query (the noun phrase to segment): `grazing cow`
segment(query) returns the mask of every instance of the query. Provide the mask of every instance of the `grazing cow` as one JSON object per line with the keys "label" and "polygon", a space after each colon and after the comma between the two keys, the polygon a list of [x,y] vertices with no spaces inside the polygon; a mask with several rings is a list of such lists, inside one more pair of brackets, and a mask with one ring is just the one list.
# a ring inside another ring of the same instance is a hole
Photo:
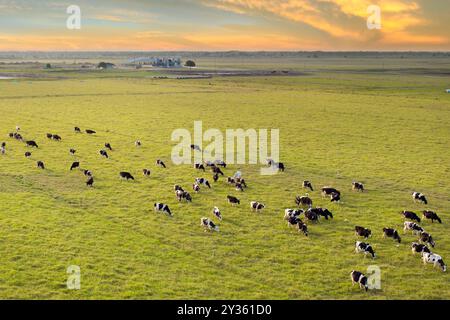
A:
{"label": "grazing cow", "polygon": [[89,170],[83,170],[83,174],[86,176],[91,177],[92,176],[92,172]]}
{"label": "grazing cow", "polygon": [[96,131],[90,129],[86,129],[85,132],[88,134],[93,135],[91,134],[96,134]]}
{"label": "grazing cow", "polygon": [[196,169],[205,171],[205,168],[203,164],[196,163],[195,165],[194,163],[194,168]]}
{"label": "grazing cow", "polygon": [[297,216],[288,216],[286,220],[287,220],[287,223],[288,227],[299,225],[297,224],[302,220]]}
{"label": "grazing cow", "polygon": [[243,187],[241,183],[236,183],[235,185],[235,189],[236,191],[240,191],[242,192],[244,191]]}
{"label": "grazing cow", "polygon": [[288,221],[291,217],[295,217],[298,218],[304,211],[301,209],[293,209],[287,208],[289,209],[285,209],[285,212],[284,219]]}
{"label": "grazing cow", "polygon": [[408,220],[416,221],[420,223],[421,219],[417,216],[417,214],[411,211],[403,210],[402,213],[405,219],[410,219]]}
{"label": "grazing cow", "polygon": [[71,171],[76,168],[79,168],[80,164],[79,162],[73,162],[70,168]]}
{"label": "grazing cow", "polygon": [[425,204],[428,204],[428,202],[424,194],[423,194],[419,192],[413,192],[412,195],[414,202],[418,201]]}
{"label": "grazing cow", "polygon": [[191,143],[190,148],[193,150],[201,151],[200,147],[198,145],[192,144]]}
{"label": "grazing cow", "polygon": [[16,140],[21,141],[23,141],[23,139],[22,135],[18,133],[14,133],[13,136]]}
{"label": "grazing cow", "polygon": [[92,176],[86,181],[86,185],[89,187],[93,187],[94,179]]}
{"label": "grazing cow", "polygon": [[112,147],[110,143],[105,143],[104,147],[105,145],[105,149],[106,148],[110,150],[111,151],[112,151]]}
{"label": "grazing cow", "polygon": [[222,220],[222,216],[220,211],[218,207],[214,207],[213,209],[213,213],[221,222]]}
{"label": "grazing cow", "polygon": [[444,273],[446,270],[446,266],[441,256],[433,253],[427,252],[423,252],[422,255],[422,259],[424,264],[430,263],[433,264],[433,267],[436,267],[438,264]]}
{"label": "grazing cow", "polygon": [[185,191],[177,190],[176,192],[176,196],[179,202],[180,202],[184,199],[188,202],[192,202],[192,198],[190,194],[189,193]]}
{"label": "grazing cow", "polygon": [[185,191],[184,190],[180,185],[174,185],[174,190],[175,192],[179,190],[181,191]]}
{"label": "grazing cow", "polygon": [[61,137],[59,135],[55,134],[53,134],[52,137],[53,140],[57,141],[61,141]]}
{"label": "grazing cow", "polygon": [[45,169],[45,166],[43,162],[41,161],[37,161],[37,167],[41,169]]}
{"label": "grazing cow", "polygon": [[407,230],[411,230],[413,234],[419,234],[425,230],[416,223],[408,221],[405,221],[404,224],[404,232],[405,234]]}
{"label": "grazing cow", "polygon": [[119,174],[122,179],[131,180],[129,179],[134,180],[134,177],[128,172],[120,172]]}
{"label": "grazing cow", "polygon": [[20,127],[18,126],[16,126],[16,130],[17,132],[20,131]]}
{"label": "grazing cow", "polygon": [[223,176],[224,174],[219,167],[215,166],[213,166],[212,168],[211,166],[211,171],[215,174],[219,174]]}
{"label": "grazing cow", "polygon": [[363,192],[364,190],[364,186],[363,184],[359,182],[353,181],[352,184],[352,190],[355,190]]}
{"label": "grazing cow", "polygon": [[330,201],[333,202],[340,202],[340,193],[333,192],[330,196]]}
{"label": "grazing cow", "polygon": [[205,217],[202,217],[201,220],[201,226],[203,226],[205,230],[203,231],[219,231],[219,227],[210,219]]}
{"label": "grazing cow", "polygon": [[228,195],[227,198],[227,200],[231,205],[240,204],[240,200],[237,198],[233,196]]}
{"label": "grazing cow", "polygon": [[307,238],[308,236],[308,228],[306,224],[300,219],[298,221],[298,228],[299,232],[303,232],[303,233]]}
{"label": "grazing cow", "polygon": [[314,191],[313,188],[312,183],[310,181],[306,180],[304,182],[303,180],[302,187],[304,188],[308,188],[312,191]]}
{"label": "grazing cow", "polygon": [[434,249],[435,245],[435,242],[433,238],[429,233],[422,231],[419,236],[419,242],[431,245]]}
{"label": "grazing cow", "polygon": [[171,216],[173,215],[170,210],[168,206],[168,205],[161,203],[154,203],[154,210],[157,211],[165,213]]}
{"label": "grazing cow", "polygon": [[149,169],[143,169],[142,171],[144,176],[150,176],[151,172]]}
{"label": "grazing cow", "polygon": [[218,166],[222,166],[220,167],[226,168],[227,164],[222,160],[215,160],[214,163]]}
{"label": "grazing cow", "polygon": [[53,134],[49,133],[47,133],[46,136],[48,139],[52,139],[53,138]]}
{"label": "grazing cow", "polygon": [[69,150],[70,154],[74,155],[76,152],[76,150],[72,148]]}
{"label": "grazing cow", "polygon": [[442,221],[436,213],[432,211],[428,210],[424,210],[423,213],[423,217],[426,219],[430,219],[432,222],[433,224],[434,220],[436,220],[440,223],[442,223]]}
{"label": "grazing cow", "polygon": [[392,238],[398,242],[399,243],[401,243],[401,239],[397,231],[397,230],[390,228],[385,228],[387,227],[383,228],[383,238],[387,237]]}
{"label": "grazing cow", "polygon": [[156,161],[156,165],[161,167],[166,168],[166,166],[164,162],[162,160],[158,159]]}
{"label": "grazing cow", "polygon": [[364,237],[366,239],[370,237],[371,235],[371,231],[370,229],[359,226],[355,226],[355,234],[358,236]]}
{"label": "grazing cow", "polygon": [[308,221],[314,222],[318,222],[320,217],[318,213],[310,208],[305,212],[305,216]]}
{"label": "grazing cow", "polygon": [[236,182],[236,180],[232,177],[228,177],[227,179],[227,183],[231,184],[235,184]]}
{"label": "grazing cow", "polygon": [[321,189],[322,191],[322,196],[330,196],[334,193],[341,194],[339,193],[341,192],[336,189],[332,187],[328,187],[326,186]]}
{"label": "grazing cow", "polygon": [[0,149],[1,154],[5,154],[6,152],[6,143],[4,142],[2,142]]}
{"label": "grazing cow", "polygon": [[26,141],[27,146],[38,148],[38,146],[36,142],[31,140],[30,141]]}
{"label": "grazing cow", "polygon": [[14,133],[9,133],[9,137],[12,138],[14,138]]}
{"label": "grazing cow", "polygon": [[359,286],[361,289],[365,289],[366,293],[368,290],[368,278],[362,273],[358,271],[353,270],[350,274],[351,276],[352,285],[357,284],[359,284]]}
{"label": "grazing cow", "polygon": [[263,203],[255,202],[257,201],[252,201],[251,203],[250,201],[250,206],[252,210],[256,212],[259,212],[266,207],[265,206]]}
{"label": "grazing cow", "polygon": [[375,253],[372,247],[369,243],[359,242],[361,241],[356,241],[355,246],[355,252],[358,253],[364,253],[364,256],[368,255],[366,254],[371,254],[373,259],[375,258]]}
{"label": "grazing cow", "polygon": [[272,167],[275,168],[280,171],[284,172],[285,170],[285,168],[284,163],[280,162],[278,162],[278,163],[271,159],[268,159],[267,161],[268,167]]}
{"label": "grazing cow", "polygon": [[78,127],[74,127],[74,131],[77,133],[81,133],[81,129]]}
{"label": "grazing cow", "polygon": [[216,182],[218,181],[219,177],[219,176],[216,172],[213,176],[213,181]]}
{"label": "grazing cow", "polygon": [[307,206],[311,208],[312,206],[312,199],[310,198],[309,197],[307,193],[305,196],[296,196],[295,201],[295,202],[297,205],[298,206]]}
{"label": "grazing cow", "polygon": [[322,216],[327,220],[328,220],[329,216],[332,220],[333,219],[333,215],[332,214],[328,209],[324,208],[316,207],[318,208],[310,208],[309,211],[312,211],[316,213],[317,215]]}
{"label": "grazing cow", "polygon": [[25,152],[25,157],[27,158],[31,157],[32,153],[31,155],[31,152]]}
{"label": "grazing cow", "polygon": [[247,188],[246,182],[243,178],[237,177],[236,179],[235,177],[235,182],[238,183],[240,183],[243,187]]}
{"label": "grazing cow", "polygon": [[135,142],[135,146],[138,147],[140,147],[142,144],[140,140],[136,140]]}
{"label": "grazing cow", "polygon": [[193,191],[197,193],[200,191],[200,186],[198,184],[194,183],[193,186]]}
{"label": "grazing cow", "polygon": [[431,253],[430,249],[426,245],[415,242],[413,242],[411,246],[413,254],[417,253],[421,253],[421,254],[426,252],[427,253]]}
{"label": "grazing cow", "polygon": [[99,153],[100,155],[106,158],[109,158],[108,153],[104,150],[100,150]]}
{"label": "grazing cow", "polygon": [[204,178],[196,178],[195,181],[195,183],[200,184],[202,184],[208,187],[209,188],[211,188],[211,186],[209,182]]}

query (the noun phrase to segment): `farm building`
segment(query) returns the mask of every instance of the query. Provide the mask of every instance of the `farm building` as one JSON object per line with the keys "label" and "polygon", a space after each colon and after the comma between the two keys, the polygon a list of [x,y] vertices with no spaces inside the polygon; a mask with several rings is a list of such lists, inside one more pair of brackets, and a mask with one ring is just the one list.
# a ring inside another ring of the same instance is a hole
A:
{"label": "farm building", "polygon": [[180,57],[139,57],[137,58],[129,59],[126,64],[139,65],[146,65],[155,67],[170,68],[175,68],[180,67],[182,66]]}

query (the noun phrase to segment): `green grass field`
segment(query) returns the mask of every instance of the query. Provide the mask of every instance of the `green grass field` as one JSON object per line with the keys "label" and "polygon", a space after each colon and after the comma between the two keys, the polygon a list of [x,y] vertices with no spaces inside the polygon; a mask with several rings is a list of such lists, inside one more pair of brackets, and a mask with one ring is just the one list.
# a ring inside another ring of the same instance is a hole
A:
{"label": "green grass field", "polygon": [[[101,75],[67,74],[67,78],[56,80],[0,80],[0,134],[7,143],[7,153],[0,158],[0,298],[51,299],[403,299],[450,299],[450,276],[431,266],[423,266],[420,257],[411,253],[410,244],[418,238],[410,234],[403,235],[401,210],[433,209],[442,217],[443,225],[424,221],[421,225],[434,236],[437,246],[432,250],[450,262],[450,150],[450,95],[444,92],[449,85],[448,77],[425,74],[328,72],[324,70],[297,77],[220,77],[204,80],[152,79],[114,71]],[[204,129],[251,128],[279,128],[281,161],[286,164],[286,172],[273,176],[260,176],[260,166],[230,165],[224,172],[230,176],[240,167],[250,187],[240,195],[222,179],[195,196],[192,204],[178,203],[172,190],[174,183],[189,189],[195,177],[203,176],[211,180],[211,173],[201,174],[189,166],[173,166],[170,160],[172,130],[179,128],[193,129],[193,120],[202,120]],[[316,206],[327,206],[335,216],[334,220],[309,225],[309,239],[288,227],[283,219],[284,208],[294,207],[294,197],[305,192],[301,187],[302,180],[311,180],[316,189],[331,184],[342,191],[342,203],[333,205],[317,191],[309,192]],[[366,293],[351,285],[349,274],[353,269],[365,272],[368,265],[380,266],[382,274],[382,289]],[[362,225],[373,229],[370,241],[378,256],[374,261],[354,253],[354,225]],[[205,233],[199,225],[201,216],[212,217],[212,206],[219,206],[224,217],[218,233]],[[25,145],[7,137],[19,124],[25,139],[35,139],[39,145],[29,160],[24,157]],[[66,269],[70,264],[81,267],[81,290],[68,290]],[[82,166],[94,172],[95,186],[89,189],[81,172],[69,172],[74,157]],[[401,245],[381,237],[384,226],[396,227],[403,237]],[[173,219],[153,212],[153,202],[166,202],[174,213]],[[414,204],[411,191],[425,192],[430,202],[428,206]],[[263,201],[267,207],[262,214],[251,213],[249,202],[253,200]],[[367,192],[358,194],[350,189],[352,180],[364,181]],[[102,159],[98,153],[106,141],[112,144],[110,159]],[[120,181],[118,171],[130,171],[137,178],[135,182]],[[227,194],[238,195],[242,205],[233,208],[226,203]],[[96,130],[98,135],[74,134],[74,125]],[[62,142],[49,141],[45,136],[47,132],[62,135]],[[42,172],[35,167],[36,160],[43,160],[48,168]],[[156,168],[157,157],[169,164],[167,169]],[[140,172],[144,167],[152,170],[151,178],[144,178]],[[140,149],[133,145],[137,138],[144,144]],[[69,154],[70,147],[78,150],[75,157]]]}

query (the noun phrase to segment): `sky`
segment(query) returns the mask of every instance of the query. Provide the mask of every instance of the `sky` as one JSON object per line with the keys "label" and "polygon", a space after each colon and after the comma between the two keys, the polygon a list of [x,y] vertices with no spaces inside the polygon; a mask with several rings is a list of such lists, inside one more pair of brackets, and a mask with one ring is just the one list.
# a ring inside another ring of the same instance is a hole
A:
{"label": "sky", "polygon": [[[0,51],[18,51],[22,50],[45,51],[68,51],[72,50],[87,51],[123,51],[134,50],[157,51],[176,50],[199,51],[253,50],[276,51],[305,51],[312,50],[335,51],[369,51],[373,50],[388,51],[450,51],[450,0],[213,0],[72,0],[68,1],[20,0],[0,0]],[[66,22],[70,16],[66,9],[73,4],[80,8],[80,29],[69,29]],[[367,21],[376,23],[374,11],[367,10],[372,4],[380,8],[380,28],[368,28]]]}

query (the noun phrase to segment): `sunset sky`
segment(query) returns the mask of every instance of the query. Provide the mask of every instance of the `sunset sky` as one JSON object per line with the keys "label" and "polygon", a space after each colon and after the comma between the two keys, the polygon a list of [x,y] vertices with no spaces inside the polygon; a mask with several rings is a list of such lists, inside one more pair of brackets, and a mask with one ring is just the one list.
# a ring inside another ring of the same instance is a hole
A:
{"label": "sunset sky", "polygon": [[[446,0],[236,0],[75,0],[66,1],[21,0],[0,0],[0,50],[152,50],[362,50],[450,50],[450,1]],[[81,30],[70,30],[66,28],[66,21],[69,16],[65,11],[69,5],[78,5],[81,9]],[[368,30],[366,23],[368,16],[367,9],[372,3],[381,7],[381,30]]]}

